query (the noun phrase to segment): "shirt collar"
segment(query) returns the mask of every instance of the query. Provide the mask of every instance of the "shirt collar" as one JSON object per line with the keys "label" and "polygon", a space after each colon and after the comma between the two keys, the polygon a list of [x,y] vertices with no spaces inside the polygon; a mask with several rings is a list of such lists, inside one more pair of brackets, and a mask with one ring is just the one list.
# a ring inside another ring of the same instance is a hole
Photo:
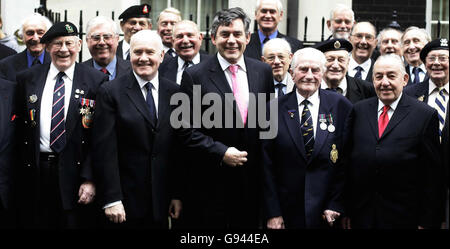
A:
{"label": "shirt collar", "polygon": [[354,60],[352,56],[350,56],[349,69],[354,71],[355,67],[360,66],[363,68],[364,72],[368,72],[370,68],[371,64],[371,58],[370,58],[361,64],[359,64]]}
{"label": "shirt collar", "polygon": [[[26,49],[27,61],[28,68],[30,68],[31,67],[33,62],[36,57],[32,56],[28,49]],[[41,64],[45,63],[44,62],[45,51],[44,51],[37,57]]]}
{"label": "shirt collar", "polygon": [[167,52],[170,48],[164,45],[163,44],[163,49],[166,54]]}
{"label": "shirt collar", "polygon": [[[308,99],[312,106],[319,106],[320,101],[319,94],[319,89],[317,89]],[[298,105],[302,105],[301,104],[305,98],[296,90],[295,90],[297,98],[298,104]]]}
{"label": "shirt collar", "polygon": [[[218,60],[221,67],[224,72],[231,64],[224,58],[219,54],[221,53],[217,53]],[[237,65],[245,72],[246,72],[246,68],[244,58],[244,56],[242,55],[236,64]]]}
{"label": "shirt collar", "polygon": [[[49,71],[48,75],[49,73],[50,78],[56,80],[56,78],[58,74],[60,71],[55,67],[53,63],[51,63]],[[75,65],[77,63],[73,63],[69,68],[64,71],[65,75],[72,81],[73,81]]]}
{"label": "shirt collar", "polygon": [[[157,70],[154,78],[150,80],[153,86],[156,90],[158,93],[159,85],[159,74]],[[148,81],[147,81],[143,79],[139,76],[133,71],[133,73],[141,89],[146,85]]]}
{"label": "shirt collar", "polygon": [[[177,62],[178,60],[178,69],[180,69],[184,66],[185,62],[182,58],[179,57],[181,56],[176,56],[178,57]],[[195,55],[191,62],[194,64],[194,65],[199,63],[200,61],[200,55],[198,52],[197,55]]]}
{"label": "shirt collar", "polygon": [[[113,75],[115,71],[116,67],[117,59],[115,55],[113,59],[106,67],[107,71],[111,74],[109,75]],[[95,60],[93,60],[93,65],[95,69],[99,70],[103,68],[103,67],[97,64]]]}
{"label": "shirt collar", "polygon": [[[263,45],[263,42],[266,36],[262,33],[264,32],[260,32],[262,31],[258,29],[258,33],[261,45],[262,43]],[[274,30],[276,31],[274,32],[273,33],[269,35],[269,39],[273,39],[277,37],[278,33],[278,30]]]}
{"label": "shirt collar", "polygon": [[[345,93],[347,89],[347,83],[345,75],[339,84],[338,87],[341,88],[343,93]],[[329,87],[326,82],[322,79],[321,86],[322,89],[329,89]]]}
{"label": "shirt collar", "polygon": [[287,79],[288,73],[286,73],[285,76],[281,82],[278,82],[278,81],[274,79],[274,85],[276,85],[280,83],[284,86],[287,86]]}
{"label": "shirt collar", "polygon": [[[428,94],[431,95],[435,90],[437,86],[436,85],[431,79],[430,77],[429,82],[429,89]],[[448,82],[444,85],[444,88],[448,94],[449,92],[450,94],[449,89],[449,82]]]}
{"label": "shirt collar", "polygon": [[[389,105],[393,112],[394,111],[395,111],[400,100],[402,96],[402,93],[400,93],[400,95],[394,102]],[[383,108],[385,105],[379,98],[378,100],[378,112],[380,112]]]}

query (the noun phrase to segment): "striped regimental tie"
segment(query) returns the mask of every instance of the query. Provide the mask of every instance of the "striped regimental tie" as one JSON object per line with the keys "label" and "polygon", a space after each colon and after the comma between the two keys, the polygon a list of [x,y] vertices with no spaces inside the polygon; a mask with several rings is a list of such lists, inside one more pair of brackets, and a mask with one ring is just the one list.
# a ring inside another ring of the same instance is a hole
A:
{"label": "striped regimental tie", "polygon": [[439,134],[441,138],[442,136],[442,131],[445,124],[446,111],[445,108],[446,104],[446,100],[445,93],[446,91],[444,87],[439,88],[437,87],[435,91],[438,91],[438,93],[435,100],[435,107],[438,113],[439,123]]}
{"label": "striped regimental tie", "polygon": [[309,109],[308,104],[310,103],[307,99],[303,100],[301,104],[304,105],[301,118],[301,130],[304,142],[305,147],[306,155],[308,159],[310,158],[313,152],[314,146],[314,130],[311,113]]}
{"label": "striped regimental tie", "polygon": [[52,116],[51,122],[50,141],[50,147],[53,151],[57,153],[61,152],[65,145],[66,141],[65,128],[64,105],[65,90],[63,76],[65,76],[65,72],[60,72],[57,76],[56,83],[54,89],[53,95]]}

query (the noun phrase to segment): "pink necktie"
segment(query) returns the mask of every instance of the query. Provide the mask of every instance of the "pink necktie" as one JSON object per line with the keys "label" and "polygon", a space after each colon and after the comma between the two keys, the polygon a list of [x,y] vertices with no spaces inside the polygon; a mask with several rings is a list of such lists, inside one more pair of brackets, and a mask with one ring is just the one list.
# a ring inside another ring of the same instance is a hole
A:
{"label": "pink necktie", "polygon": [[229,69],[232,75],[232,82],[233,94],[234,96],[240,112],[244,125],[246,124],[247,114],[248,111],[245,103],[244,94],[242,87],[239,83],[238,84],[237,77],[238,65],[231,65],[230,64]]}

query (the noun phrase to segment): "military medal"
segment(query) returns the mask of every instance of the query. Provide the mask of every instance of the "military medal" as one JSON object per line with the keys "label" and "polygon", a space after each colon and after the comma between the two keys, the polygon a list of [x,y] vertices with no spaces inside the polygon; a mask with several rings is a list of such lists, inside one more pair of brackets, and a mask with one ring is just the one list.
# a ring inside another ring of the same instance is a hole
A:
{"label": "military medal", "polygon": [[37,101],[37,97],[36,94],[34,94],[30,96],[29,97],[28,99],[29,103],[33,104],[34,103]]}
{"label": "military medal", "polygon": [[325,114],[319,114],[319,118],[320,126],[321,130],[326,130],[327,128],[326,121],[328,120],[325,118]]}
{"label": "military medal", "polygon": [[92,124],[93,116],[93,111],[95,104],[95,100],[92,100],[84,98],[80,98],[80,105],[81,103],[80,113],[82,116],[82,124],[84,128],[91,128]]}
{"label": "military medal", "polygon": [[35,119],[35,115],[36,111],[35,109],[31,109],[29,113],[30,114],[31,126],[34,127],[35,127],[37,123],[36,123]]}
{"label": "military medal", "polygon": [[288,110],[288,113],[291,119],[295,118],[294,117],[295,110]]}
{"label": "military medal", "polygon": [[419,97],[418,96],[418,100],[422,102],[424,101],[424,95],[423,95]]}
{"label": "military medal", "polygon": [[328,122],[329,120],[328,130],[331,134],[332,133],[335,131],[335,126],[333,124],[333,119],[332,114],[328,114]]}
{"label": "military medal", "polygon": [[334,144],[332,144],[332,149],[330,153],[330,160],[334,163],[336,163],[338,158],[338,150],[336,149],[336,145]]}

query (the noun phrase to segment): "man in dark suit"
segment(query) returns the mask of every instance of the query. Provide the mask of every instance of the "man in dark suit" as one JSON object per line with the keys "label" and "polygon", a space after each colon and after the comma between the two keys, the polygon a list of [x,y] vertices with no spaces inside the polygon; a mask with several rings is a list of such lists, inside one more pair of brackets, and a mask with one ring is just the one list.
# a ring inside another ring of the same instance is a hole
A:
{"label": "man in dark suit", "polygon": [[15,152],[17,141],[15,138],[16,116],[13,109],[14,103],[13,99],[15,95],[16,83],[6,80],[0,79],[0,228],[10,228],[15,225],[14,216],[13,192],[14,176]]}
{"label": "man in dark suit", "polygon": [[408,86],[413,84],[417,84],[428,79],[428,75],[425,66],[424,62],[421,61],[420,57],[420,53],[422,49],[427,43],[431,41],[431,38],[427,31],[424,29],[413,26],[406,28],[403,34],[401,39],[402,43],[403,56],[406,63],[406,71],[409,75]]}
{"label": "man in dark suit", "polygon": [[[190,226],[206,228],[256,228],[258,225],[261,196],[261,187],[260,182],[262,170],[260,162],[259,125],[255,124],[256,103],[261,96],[254,96],[258,93],[265,93],[266,98],[262,102],[268,101],[270,93],[274,92],[271,66],[242,55],[250,39],[249,26],[250,20],[241,8],[232,8],[217,12],[213,21],[211,34],[213,44],[218,48],[218,53],[209,59],[184,71],[181,83],[181,90],[189,96],[191,104],[197,97],[214,96],[220,99],[223,104],[220,108],[222,116],[216,119],[221,121],[219,126],[210,127],[200,126],[199,131],[230,148],[235,147],[242,152],[239,161],[239,166],[231,165],[204,154],[192,154],[195,163],[189,166],[190,173],[194,178],[191,182],[192,193],[190,203],[185,205],[186,214],[192,217]],[[207,115],[207,106],[201,106],[200,115]],[[252,118],[247,119],[247,115]]]}
{"label": "man in dark suit", "polygon": [[362,79],[372,83],[372,73],[374,61],[375,60],[371,59],[377,44],[377,40],[376,35],[377,34],[375,26],[369,22],[359,22],[354,25],[349,41],[352,43],[353,47],[352,53],[351,55],[347,74],[352,77]]}
{"label": "man in dark suit", "polygon": [[[450,185],[448,181],[449,163],[448,156],[449,158],[448,148],[449,138],[448,134],[449,120],[448,116],[449,94],[449,63],[448,59],[449,55],[448,46],[448,40],[444,38],[438,38],[424,46],[420,53],[421,61],[424,61],[429,77],[428,79],[418,84],[413,84],[405,88],[404,93],[417,99],[425,103],[434,108],[438,111],[439,125],[439,135],[441,139],[441,154],[443,165],[447,173],[447,187]],[[448,225],[448,211],[447,213],[447,227]]]}
{"label": "man in dark suit", "polygon": [[157,19],[157,31],[161,38],[163,43],[163,48],[165,55],[164,60],[169,59],[176,56],[177,54],[174,47],[173,40],[173,29],[176,23],[182,20],[181,13],[177,8],[169,7],[160,12]]}
{"label": "man in dark suit", "polygon": [[278,114],[276,120],[271,120],[271,124],[276,121],[278,125],[278,134],[274,139],[262,140],[262,161],[264,169],[264,197],[267,219],[267,227],[273,229],[326,228],[333,225],[335,221],[344,211],[342,195],[344,184],[344,173],[343,158],[345,125],[353,105],[342,95],[320,89],[325,66],[325,56],[315,48],[305,48],[298,51],[294,54],[292,66],[292,76],[296,86],[296,90],[289,94],[272,101],[278,101]]}
{"label": "man in dark suit", "polygon": [[130,59],[129,55],[130,41],[131,36],[138,32],[138,31],[146,29],[151,30],[152,24],[149,14],[151,10],[151,6],[147,4],[143,4],[141,5],[135,5],[128,8],[119,16],[120,26],[124,34],[124,39],[119,42],[117,48],[116,55],[124,60],[128,60]]}
{"label": "man in dark suit", "polygon": [[331,39],[318,44],[314,47],[316,48],[324,53],[327,61],[325,65],[326,68],[321,86],[322,89],[326,89],[338,92],[339,93],[349,99],[353,104],[364,99],[375,96],[373,85],[366,81],[356,78],[351,77],[347,75],[347,70],[349,62],[349,54],[353,48],[351,43],[344,39]]}
{"label": "man in dark suit", "polygon": [[47,228],[75,228],[85,225],[82,213],[88,204],[93,200],[95,192],[90,161],[90,131],[95,104],[95,97],[97,89],[103,82],[107,81],[107,77],[98,71],[80,64],[75,63],[82,45],[76,27],[71,22],[61,22],[52,26],[41,39],[40,43],[45,43],[52,60],[50,64],[39,65],[17,74],[18,90],[17,104],[19,116],[22,120],[20,133],[22,137],[21,164],[19,170],[20,201],[19,206],[22,221],[26,227]]}
{"label": "man in dark suit", "polygon": [[0,60],[1,60],[17,53],[15,50],[8,47],[2,44],[0,44]]}
{"label": "man in dark suit", "polygon": [[373,80],[377,96],[355,104],[351,117],[351,133],[349,141],[347,173],[346,197],[348,206],[347,214],[351,219],[344,219],[345,228],[406,229],[411,229],[439,227],[441,220],[441,209],[443,205],[442,194],[444,189],[443,182],[443,172],[439,153],[438,116],[436,110],[402,93],[403,87],[407,84],[408,78],[403,62],[398,55],[391,54],[380,56],[375,63]]}
{"label": "man in dark suit", "polygon": [[130,62],[122,59],[118,56],[116,56],[116,52],[118,44],[119,37],[116,24],[112,19],[102,16],[97,16],[89,21],[87,25],[87,30],[86,41],[92,58],[82,63],[94,68],[108,75],[109,81],[128,73],[130,69]]}
{"label": "man in dark suit", "polygon": [[291,47],[293,53],[299,49],[303,47],[302,42],[295,38],[287,36],[279,32],[277,28],[278,24],[281,20],[283,16],[282,3],[278,0],[261,0],[257,2],[257,6],[255,12],[255,18],[258,23],[258,32],[253,33],[251,36],[250,41],[245,51],[244,55],[255,59],[260,60],[262,55],[262,50],[264,43],[271,39],[276,38],[282,38],[286,39],[289,43]]}
{"label": "man in dark suit", "polygon": [[40,43],[41,38],[52,25],[52,23],[45,17],[36,13],[24,19],[22,26],[22,31],[25,43],[27,48],[24,51],[0,61],[0,77],[13,81],[16,81],[16,76],[19,72],[32,67],[32,66],[36,65],[49,63],[51,59],[49,55],[45,50],[45,44]]}
{"label": "man in dark suit", "polygon": [[210,57],[208,55],[200,52],[203,36],[199,31],[196,23],[188,20],[184,20],[176,23],[173,29],[173,46],[177,55],[174,57],[169,57],[165,56],[165,58],[159,69],[160,76],[180,84],[181,82],[181,77],[184,70],[189,67],[197,64]]}

